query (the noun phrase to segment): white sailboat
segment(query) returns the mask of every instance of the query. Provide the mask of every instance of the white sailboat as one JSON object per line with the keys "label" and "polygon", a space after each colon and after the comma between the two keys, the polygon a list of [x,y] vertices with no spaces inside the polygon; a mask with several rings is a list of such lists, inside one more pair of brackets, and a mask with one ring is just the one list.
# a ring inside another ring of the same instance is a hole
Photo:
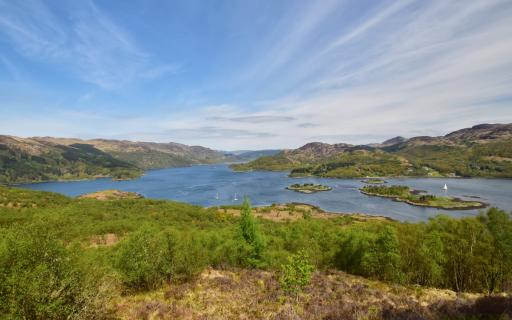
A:
{"label": "white sailboat", "polygon": [[238,200],[237,196],[237,192],[236,194],[235,192],[234,201],[237,201]]}
{"label": "white sailboat", "polygon": [[215,199],[218,200],[219,198],[219,194],[217,191]]}
{"label": "white sailboat", "polygon": [[443,190],[447,191],[448,189],[447,184],[444,184],[443,189]]}

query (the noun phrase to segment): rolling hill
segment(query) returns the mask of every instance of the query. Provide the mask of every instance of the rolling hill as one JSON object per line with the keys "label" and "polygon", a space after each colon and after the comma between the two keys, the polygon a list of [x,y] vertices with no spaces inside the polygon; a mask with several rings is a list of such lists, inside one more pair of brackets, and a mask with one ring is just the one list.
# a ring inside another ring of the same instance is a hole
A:
{"label": "rolling hill", "polygon": [[0,136],[0,183],[16,183],[68,179],[85,179],[108,176],[118,179],[132,178],[139,176],[147,169],[181,166],[186,166],[195,164],[216,163],[226,161],[229,157],[220,152],[200,146],[191,146],[175,143],[163,143],[137,142],[99,139],[89,140],[45,137],[22,138],[11,136]]}
{"label": "rolling hill", "polygon": [[317,142],[309,143],[297,149],[291,150],[285,150],[273,156],[261,157],[245,164],[233,165],[234,170],[290,170],[292,176],[305,176],[309,175],[331,177],[401,176],[460,176],[469,177],[473,176],[490,177],[512,177],[512,124],[483,124],[463,129],[438,137],[421,136],[408,139],[399,136],[379,144],[362,145],[336,144],[329,144]]}

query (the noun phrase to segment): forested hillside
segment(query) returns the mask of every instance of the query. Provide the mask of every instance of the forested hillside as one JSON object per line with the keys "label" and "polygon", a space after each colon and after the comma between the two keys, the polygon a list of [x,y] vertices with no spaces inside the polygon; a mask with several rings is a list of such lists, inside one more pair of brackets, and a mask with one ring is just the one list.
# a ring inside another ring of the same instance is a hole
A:
{"label": "forested hillside", "polygon": [[118,317],[131,318],[193,318],[310,319],[392,319],[399,317],[421,319],[460,318],[477,315],[499,317],[512,314],[510,296],[494,294],[512,292],[512,222],[510,214],[493,208],[477,217],[457,219],[439,216],[426,223],[412,224],[361,216],[327,214],[310,207],[291,205],[251,209],[247,202],[243,207],[205,208],[175,202],[125,198],[102,201],[87,198],[74,199],[51,193],[0,187],[0,315],[10,318],[45,319],[79,318],[84,319]]}
{"label": "forested hillside", "polygon": [[456,131],[441,137],[418,137],[407,139],[399,137],[377,144],[355,146],[343,144],[330,145],[323,143],[310,143],[298,149],[292,150],[286,150],[274,156],[263,157],[244,164],[233,165],[234,170],[290,170],[292,176],[355,177],[378,176],[434,176],[491,177],[512,177],[512,124],[498,124],[490,125],[484,124]]}
{"label": "forested hillside", "polygon": [[0,183],[14,183],[66,179],[82,179],[108,176],[119,179],[133,178],[142,174],[142,170],[130,163],[117,159],[110,155],[87,144],[60,145],[47,142],[41,142],[22,140],[10,137],[0,136]]}
{"label": "forested hillside", "polygon": [[198,146],[190,146],[174,143],[153,143],[110,140],[86,140],[43,137],[45,138],[23,138],[0,135],[0,183],[16,183],[54,180],[85,179],[108,176],[118,179],[124,179],[138,177],[147,169],[171,167],[223,162],[231,158],[217,151]]}
{"label": "forested hillside", "polygon": [[222,153],[211,149],[199,146],[189,146],[182,144],[170,142],[169,143],[137,142],[122,140],[95,139],[89,140],[58,138],[45,137],[41,138],[33,138],[39,141],[50,141],[55,143],[67,145],[77,143],[88,144],[111,155],[116,158],[133,164],[140,168],[144,169],[161,168],[197,164],[216,163],[225,161],[231,159]]}

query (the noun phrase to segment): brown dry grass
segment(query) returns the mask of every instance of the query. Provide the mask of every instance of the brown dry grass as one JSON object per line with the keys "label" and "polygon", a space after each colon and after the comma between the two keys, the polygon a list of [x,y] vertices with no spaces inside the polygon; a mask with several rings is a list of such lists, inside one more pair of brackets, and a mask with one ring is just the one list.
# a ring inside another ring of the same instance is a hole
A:
{"label": "brown dry grass", "polygon": [[117,190],[102,190],[104,191],[100,191],[79,196],[80,199],[94,199],[102,201],[104,201],[122,199],[138,199],[143,197],[139,194],[134,192],[128,192]]}
{"label": "brown dry grass", "polygon": [[[257,207],[251,208],[254,216],[259,217],[277,222],[289,222],[304,219],[308,216],[318,219],[329,219],[343,217],[348,217],[355,222],[376,221],[389,221],[392,219],[382,216],[375,216],[358,213],[337,213],[327,212],[313,205],[299,203],[291,204],[282,204],[269,206]],[[218,212],[235,216],[239,216],[241,209],[237,208],[220,208]]]}
{"label": "brown dry grass", "polygon": [[298,298],[286,296],[282,293],[275,273],[256,270],[218,270],[208,269],[194,281],[186,283],[169,285],[162,289],[154,292],[117,298],[116,304],[117,316],[122,319],[313,319],[438,319],[447,314],[451,318],[476,314],[483,312],[488,315],[493,314],[512,316],[512,309],[507,309],[507,305],[512,303],[512,298],[502,297],[485,298],[479,295],[457,295],[453,291],[424,288],[406,287],[369,280],[337,271],[329,272],[316,272],[311,283]]}
{"label": "brown dry grass", "polygon": [[120,241],[120,239],[118,235],[114,233],[106,233],[108,234],[99,235],[95,235],[91,237],[89,241],[90,245],[90,247],[93,247],[112,246],[116,244]]}

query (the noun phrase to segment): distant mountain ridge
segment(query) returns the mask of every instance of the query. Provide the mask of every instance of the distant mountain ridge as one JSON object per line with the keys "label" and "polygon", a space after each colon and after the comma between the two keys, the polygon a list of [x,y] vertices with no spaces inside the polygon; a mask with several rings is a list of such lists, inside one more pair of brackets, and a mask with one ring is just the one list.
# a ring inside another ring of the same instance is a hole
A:
{"label": "distant mountain ridge", "polygon": [[232,160],[239,161],[250,161],[258,158],[264,156],[272,156],[282,151],[283,150],[277,149],[266,149],[264,150],[248,150],[236,151],[226,152],[225,155],[234,159]]}
{"label": "distant mountain ridge", "polygon": [[88,144],[113,156],[118,159],[132,163],[143,169],[163,168],[168,167],[210,163],[216,163],[225,161],[229,158],[221,152],[200,146],[190,146],[178,143],[170,142],[166,143],[144,142],[136,142],[125,140],[92,139],[90,140],[44,137],[35,137],[34,140],[39,141],[46,141],[66,145],[78,143]]}
{"label": "distant mountain ridge", "polygon": [[318,142],[308,143],[298,149],[284,150],[279,154],[269,157],[262,157],[251,162],[232,166],[237,170],[291,170],[291,175],[296,176],[312,175],[330,177],[402,176],[474,176],[497,177],[512,177],[512,124],[481,124],[472,127],[458,130],[439,137],[422,136],[409,138],[396,137],[377,144],[362,145],[338,144],[330,144]]}

